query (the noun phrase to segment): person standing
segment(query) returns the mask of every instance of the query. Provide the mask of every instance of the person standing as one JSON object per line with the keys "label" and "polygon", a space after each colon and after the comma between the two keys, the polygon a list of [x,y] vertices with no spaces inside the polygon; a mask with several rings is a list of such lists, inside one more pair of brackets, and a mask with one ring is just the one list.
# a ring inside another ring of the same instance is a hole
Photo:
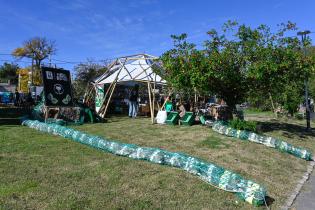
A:
{"label": "person standing", "polygon": [[131,117],[135,118],[137,116],[138,108],[138,99],[137,101],[139,94],[139,86],[137,83],[133,88],[130,93],[129,100],[129,115],[130,119]]}
{"label": "person standing", "polygon": [[12,92],[10,92],[9,99],[9,103],[14,103],[14,97]]}
{"label": "person standing", "polygon": [[15,92],[15,101],[14,105],[17,106],[19,106],[20,102],[19,104],[20,100],[20,94],[17,89]]}
{"label": "person standing", "polygon": [[34,105],[34,101],[30,92],[29,92],[26,98],[26,104],[28,108],[30,108]]}

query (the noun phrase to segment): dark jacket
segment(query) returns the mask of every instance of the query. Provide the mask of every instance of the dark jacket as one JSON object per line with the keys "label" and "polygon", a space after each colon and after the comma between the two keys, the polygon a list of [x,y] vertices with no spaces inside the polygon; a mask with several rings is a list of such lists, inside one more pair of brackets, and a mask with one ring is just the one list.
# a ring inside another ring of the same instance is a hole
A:
{"label": "dark jacket", "polygon": [[136,90],[132,90],[129,97],[129,100],[133,102],[136,102],[138,97],[138,91]]}

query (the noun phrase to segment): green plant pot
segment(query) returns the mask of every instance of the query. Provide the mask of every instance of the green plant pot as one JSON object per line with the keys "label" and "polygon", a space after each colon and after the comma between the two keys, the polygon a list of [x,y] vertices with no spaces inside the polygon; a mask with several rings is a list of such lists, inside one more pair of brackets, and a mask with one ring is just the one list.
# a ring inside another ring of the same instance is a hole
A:
{"label": "green plant pot", "polygon": [[174,125],[178,124],[179,116],[178,112],[169,112],[166,120],[165,123],[169,125]]}
{"label": "green plant pot", "polygon": [[186,112],[182,119],[180,119],[180,124],[183,125],[191,126],[194,122],[194,116],[193,112]]}

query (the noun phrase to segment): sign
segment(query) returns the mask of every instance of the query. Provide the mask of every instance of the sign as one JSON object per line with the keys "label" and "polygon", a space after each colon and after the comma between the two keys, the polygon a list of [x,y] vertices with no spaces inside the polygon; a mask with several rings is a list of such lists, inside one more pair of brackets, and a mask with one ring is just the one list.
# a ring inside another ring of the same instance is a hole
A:
{"label": "sign", "polygon": [[96,91],[95,104],[95,109],[97,113],[100,109],[103,101],[104,95],[104,89],[101,87],[97,85],[96,87]]}
{"label": "sign", "polygon": [[42,74],[44,87],[45,105],[48,106],[73,106],[72,90],[71,85],[70,72],[67,70],[52,68],[46,67],[42,67]]}

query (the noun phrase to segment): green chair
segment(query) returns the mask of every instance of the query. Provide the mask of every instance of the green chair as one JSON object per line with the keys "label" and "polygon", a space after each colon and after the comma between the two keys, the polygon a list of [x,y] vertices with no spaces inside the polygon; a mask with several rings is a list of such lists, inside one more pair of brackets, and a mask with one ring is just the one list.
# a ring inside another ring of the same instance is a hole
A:
{"label": "green chair", "polygon": [[170,114],[169,112],[166,120],[165,123],[169,125],[174,125],[178,124],[179,116],[178,112],[170,112]]}
{"label": "green chair", "polygon": [[191,126],[194,122],[194,116],[193,112],[186,112],[182,119],[179,120],[181,125],[186,125]]}
{"label": "green chair", "polygon": [[85,114],[87,117],[87,121],[88,121],[92,123],[94,123],[94,116],[90,108],[85,108],[84,110]]}
{"label": "green chair", "polygon": [[201,115],[199,119],[200,119],[201,124],[205,125],[206,118],[204,117],[206,116]]}

